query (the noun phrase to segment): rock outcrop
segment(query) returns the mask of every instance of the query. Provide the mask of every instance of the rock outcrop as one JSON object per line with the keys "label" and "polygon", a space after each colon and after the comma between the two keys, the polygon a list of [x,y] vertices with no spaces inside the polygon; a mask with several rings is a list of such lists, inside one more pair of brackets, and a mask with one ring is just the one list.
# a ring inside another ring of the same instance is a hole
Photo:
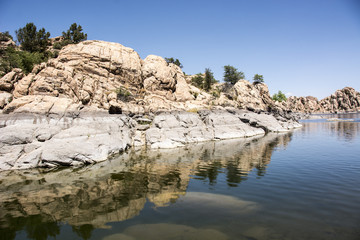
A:
{"label": "rock outcrop", "polygon": [[78,44],[68,45],[61,50],[58,57],[36,66],[27,76],[19,69],[15,69],[0,79],[0,108],[3,113],[0,117],[0,170],[19,169],[38,167],[75,166],[90,164],[106,160],[110,156],[123,151],[130,147],[146,146],[152,148],[172,148],[200,142],[263,135],[268,132],[282,132],[302,126],[282,111],[276,108],[276,114],[271,115],[267,111],[273,104],[266,84],[251,84],[244,79],[233,85],[217,84],[208,93],[187,83],[189,80],[178,66],[167,62],[162,57],[151,55],[142,60],[135,51],[120,44],[100,41],[85,41]]}
{"label": "rock outcrop", "polygon": [[125,115],[110,115],[106,112],[78,111],[66,111],[70,109],[76,109],[76,105],[72,104],[67,98],[63,104],[57,105],[59,101],[52,102],[55,97],[43,96],[42,99],[30,102],[42,105],[39,109],[44,109],[40,114],[16,114],[2,115],[0,121],[0,170],[6,170],[23,169],[37,167],[80,166],[108,160],[109,156],[118,154],[130,147],[146,146],[153,149],[160,148],[175,148],[189,144],[207,141],[249,137],[259,135],[263,135],[267,132],[284,132],[302,126],[296,122],[292,121],[281,122],[275,119],[272,115],[255,113],[247,111],[201,111],[197,113],[181,112],[170,112],[146,116],[137,115],[131,118]]}
{"label": "rock outcrop", "polygon": [[[111,106],[115,106],[136,112],[137,108],[141,112],[167,108],[166,103],[183,102],[194,98],[190,93],[183,73],[179,67],[173,64],[168,64],[163,58],[152,55],[142,60],[133,49],[125,47],[120,44],[97,41],[86,41],[78,44],[68,45],[61,50],[58,57],[35,67],[31,73],[26,76],[19,69],[15,69],[0,79],[0,90],[10,92],[16,100],[29,95],[36,96],[49,96],[69,99],[75,103],[80,103],[86,106],[92,106],[108,110]],[[154,95],[162,99],[163,104],[153,103]],[[4,111],[11,112],[11,108]],[[181,105],[175,108],[181,109]]]}
{"label": "rock outcrop", "polygon": [[346,87],[336,91],[334,94],[319,101],[317,98],[311,96],[305,97],[289,97],[285,105],[287,108],[291,109],[295,112],[314,113],[332,113],[343,112],[360,111],[360,93],[354,89],[350,87]]}
{"label": "rock outcrop", "polygon": [[[111,109],[121,109],[121,112],[132,113],[144,113],[161,111],[202,109],[228,107],[261,110],[266,111],[269,105],[273,105],[267,86],[263,84],[252,84],[245,80],[241,80],[233,86],[224,83],[216,84],[209,93],[190,85],[191,77],[185,75],[177,65],[166,62],[162,57],[151,55],[142,60],[133,49],[125,47],[120,44],[100,41],[86,41],[66,46],[60,51],[58,57],[36,66],[31,73],[25,76],[20,69],[15,69],[0,79],[0,90],[13,94],[14,103],[9,107],[5,102],[2,107],[5,113],[20,112],[19,108],[24,106],[30,98],[37,99],[41,96],[45,96],[70,99],[73,103],[107,110]],[[34,112],[42,111],[35,108]],[[18,108],[17,103],[22,103]]]}

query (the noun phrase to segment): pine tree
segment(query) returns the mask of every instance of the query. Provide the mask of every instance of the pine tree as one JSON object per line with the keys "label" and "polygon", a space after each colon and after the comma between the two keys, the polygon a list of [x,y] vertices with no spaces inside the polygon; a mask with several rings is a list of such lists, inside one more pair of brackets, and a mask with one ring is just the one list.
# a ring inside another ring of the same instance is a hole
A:
{"label": "pine tree", "polygon": [[205,71],[204,85],[203,89],[206,91],[209,91],[211,89],[211,85],[212,85],[215,79],[214,79],[212,71],[208,68],[206,68]]}
{"label": "pine tree", "polygon": [[48,32],[43,28],[38,31],[37,32],[37,27],[32,23],[27,23],[26,26],[15,31],[17,37],[17,41],[19,42],[21,49],[30,52],[45,52],[50,43],[49,41],[50,33]]}
{"label": "pine tree", "polygon": [[67,31],[62,33],[62,35],[64,38],[64,42],[71,43],[78,43],[87,39],[87,34],[85,34],[82,32],[83,30],[81,25],[77,25],[76,23],[73,23]]}
{"label": "pine tree", "polygon": [[241,79],[245,79],[245,77],[244,73],[240,71],[240,72],[234,67],[229,65],[225,65],[227,66],[224,66],[224,81],[233,85],[238,81]]}

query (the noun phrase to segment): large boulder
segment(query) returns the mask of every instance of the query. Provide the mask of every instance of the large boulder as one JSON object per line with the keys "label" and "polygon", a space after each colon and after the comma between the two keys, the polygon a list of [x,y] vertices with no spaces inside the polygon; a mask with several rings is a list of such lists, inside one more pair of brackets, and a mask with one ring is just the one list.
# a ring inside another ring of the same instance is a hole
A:
{"label": "large boulder", "polygon": [[323,110],[319,104],[319,102],[317,98],[311,96],[303,97],[298,97],[292,96],[287,99],[286,104],[287,108],[288,108],[295,112],[301,112],[306,113],[319,112]]}
{"label": "large boulder", "polygon": [[344,89],[338,90],[333,94],[319,101],[317,98],[311,96],[303,97],[292,97],[294,96],[288,98],[286,103],[286,107],[296,112],[312,113],[317,112],[327,112],[331,113],[353,111],[360,111],[360,93],[354,89],[350,87],[345,87]]}
{"label": "large boulder", "polygon": [[71,114],[77,114],[81,107],[81,105],[73,102],[70,98],[61,98],[49,96],[37,95],[29,95],[19,98],[15,99],[8,104],[6,106],[3,111],[5,113],[34,113],[46,115],[53,114],[62,116],[66,114],[66,113]]}
{"label": "large boulder", "polygon": [[10,92],[14,89],[14,84],[24,76],[24,75],[21,69],[17,68],[13,68],[11,72],[8,73],[1,78],[0,79],[0,90]]}
{"label": "large boulder", "polygon": [[50,117],[45,117],[43,114],[39,115],[10,114],[0,121],[2,126],[0,129],[0,170],[9,170],[39,167],[74,166],[78,166],[103,161],[109,158],[111,155],[120,153],[129,147],[131,143],[130,117],[122,116],[104,116],[98,115],[80,116],[75,118],[58,116]]}
{"label": "large boulder", "polygon": [[251,84],[249,81],[245,80],[240,80],[233,86],[235,93],[236,99],[240,106],[244,108],[249,108],[261,110],[265,110],[267,109],[269,105],[274,104],[270,96],[269,91],[267,85],[263,83]]}
{"label": "large boulder", "polygon": [[165,97],[170,100],[184,101],[193,99],[193,97],[190,93],[188,84],[187,84],[183,73],[180,68],[176,64],[168,63],[161,57],[153,55],[148,55],[144,60],[142,68],[142,73],[144,81],[144,86],[145,90],[152,92]]}
{"label": "large boulder", "polygon": [[353,88],[349,87],[345,87],[344,89],[338,90],[333,94],[330,96],[323,99],[319,102],[319,104],[324,110],[328,112],[349,111],[355,111],[360,110],[360,93],[356,91]]}

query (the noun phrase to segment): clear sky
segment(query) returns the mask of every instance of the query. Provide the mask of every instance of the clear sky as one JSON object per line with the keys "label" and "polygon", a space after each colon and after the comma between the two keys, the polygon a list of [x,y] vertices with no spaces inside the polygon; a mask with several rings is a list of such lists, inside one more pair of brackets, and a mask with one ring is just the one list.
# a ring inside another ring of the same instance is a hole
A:
{"label": "clear sky", "polygon": [[166,0],[85,0],[60,1],[46,0],[0,0],[0,31],[8,31],[15,37],[15,31],[32,21],[39,28],[43,27],[51,33],[51,37],[59,36],[74,22],[81,24],[89,39],[117,42],[134,49],[143,58],[150,54],[178,58],[184,66],[183,71],[189,74],[203,72],[205,68],[210,68],[214,73],[216,79],[223,80],[223,65],[232,65],[244,72],[247,80],[252,80],[254,73],[262,74],[271,94],[280,91],[298,96],[314,96],[320,99],[331,94],[336,90],[348,86],[360,91],[360,0],[191,0],[174,1]]}

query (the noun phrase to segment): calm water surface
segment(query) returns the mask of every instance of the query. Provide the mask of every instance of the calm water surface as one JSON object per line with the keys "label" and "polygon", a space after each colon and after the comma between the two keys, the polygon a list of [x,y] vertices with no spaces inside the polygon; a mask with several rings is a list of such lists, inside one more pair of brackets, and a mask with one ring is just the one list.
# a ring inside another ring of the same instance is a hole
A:
{"label": "calm water surface", "polygon": [[359,114],[335,116],[342,118],[353,118],[354,122],[328,122],[324,120],[311,120],[303,122],[303,128],[286,134],[269,134],[263,137],[214,142],[195,145],[186,148],[161,151],[145,151],[130,152],[116,159],[77,170],[67,169],[49,172],[37,170],[0,173],[0,239],[160,239],[343,239],[360,239],[360,127]]}

